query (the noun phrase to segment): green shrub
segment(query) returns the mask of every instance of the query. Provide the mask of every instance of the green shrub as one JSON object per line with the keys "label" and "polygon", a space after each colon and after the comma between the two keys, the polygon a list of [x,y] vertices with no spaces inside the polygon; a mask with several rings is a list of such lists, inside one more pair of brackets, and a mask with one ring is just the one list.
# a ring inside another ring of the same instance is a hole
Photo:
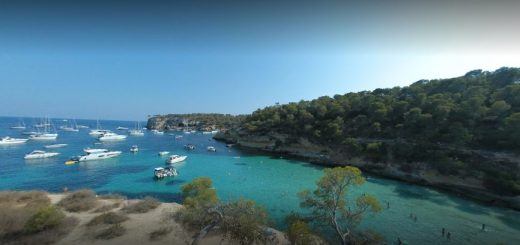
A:
{"label": "green shrub", "polygon": [[27,233],[34,233],[49,229],[58,226],[62,222],[65,217],[62,211],[53,206],[49,206],[41,208],[32,216],[28,220],[25,225],[24,230]]}

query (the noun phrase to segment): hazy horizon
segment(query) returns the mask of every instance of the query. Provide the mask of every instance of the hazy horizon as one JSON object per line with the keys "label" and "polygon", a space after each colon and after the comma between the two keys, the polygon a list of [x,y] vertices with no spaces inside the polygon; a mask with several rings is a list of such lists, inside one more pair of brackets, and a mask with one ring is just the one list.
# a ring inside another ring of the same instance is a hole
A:
{"label": "hazy horizon", "polygon": [[520,2],[506,1],[393,1],[366,1],[362,3],[347,1],[224,1],[113,1],[51,1],[47,2],[29,1],[0,2],[0,89],[4,91],[0,111],[1,116],[13,116],[131,120],[145,120],[147,115],[174,113],[216,113],[245,114],[277,102],[284,103],[350,92],[408,85],[418,80],[457,77],[473,69],[495,70],[501,67],[520,67],[520,35],[515,30],[520,22]]}

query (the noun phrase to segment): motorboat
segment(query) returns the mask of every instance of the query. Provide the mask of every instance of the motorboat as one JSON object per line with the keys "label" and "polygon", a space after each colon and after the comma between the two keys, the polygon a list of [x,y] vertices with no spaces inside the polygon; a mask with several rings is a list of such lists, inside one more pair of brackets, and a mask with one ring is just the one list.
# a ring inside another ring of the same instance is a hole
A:
{"label": "motorboat", "polygon": [[58,134],[56,133],[38,133],[40,134],[31,135],[30,134],[29,139],[34,140],[56,140],[58,136]]}
{"label": "motorboat", "polygon": [[[115,157],[119,156],[123,152],[119,151],[110,151],[106,149],[84,149],[85,155],[80,156],[72,158],[70,161],[80,162],[84,161],[101,160]],[[68,161],[65,163],[68,164]]]}
{"label": "motorboat", "polygon": [[212,130],[211,133],[214,134],[218,133],[220,131],[218,130]]}
{"label": "motorboat", "polygon": [[162,156],[167,155],[171,152],[167,151],[162,151],[157,154],[160,156]]}
{"label": "motorboat", "polygon": [[5,137],[4,136],[1,140],[0,138],[0,145],[5,145],[20,144],[24,143],[28,141],[28,139],[14,138],[8,137],[9,136]]}
{"label": "motorboat", "polygon": [[47,152],[39,150],[35,150],[30,153],[25,155],[24,158],[25,159],[37,159],[53,157],[58,155],[61,153],[53,152]]}
{"label": "motorboat", "polygon": [[115,129],[120,130],[127,130],[130,128],[124,127],[122,127],[120,126]]}
{"label": "motorboat", "polygon": [[170,155],[166,161],[166,163],[171,164],[172,164],[184,161],[187,157],[188,156],[172,155],[171,156]]}
{"label": "motorboat", "polygon": [[176,135],[175,138],[176,139],[178,140],[183,138],[183,136],[181,135]]}
{"label": "motorboat", "polygon": [[158,167],[154,169],[154,177],[158,179],[161,179],[166,177],[177,176],[178,174],[175,168],[171,167],[164,167],[166,168],[160,167]]}
{"label": "motorboat", "polygon": [[83,125],[77,125],[76,127],[79,129],[87,129],[90,127]]}
{"label": "motorboat", "polygon": [[153,132],[151,133],[158,135],[163,135],[164,133],[164,132],[154,129],[150,131]]}
{"label": "motorboat", "polygon": [[66,144],[52,144],[54,145],[49,145],[43,146],[48,149],[59,148],[65,147],[68,145]]}
{"label": "motorboat", "polygon": [[207,151],[214,152],[216,152],[216,148],[213,146],[208,146],[207,149]]}
{"label": "motorboat", "polygon": [[195,145],[191,144],[188,144],[183,147],[187,150],[194,150],[195,149]]}
{"label": "motorboat", "polygon": [[202,134],[212,134],[212,132],[210,131],[202,131]]}
{"label": "motorboat", "polygon": [[133,136],[144,136],[144,132],[141,128],[139,120],[138,122],[137,120],[135,129],[129,130],[129,134]]}
{"label": "motorboat", "polygon": [[133,145],[130,149],[130,153],[131,152],[135,153],[139,151],[139,149],[137,145]]}
{"label": "motorboat", "polygon": [[125,135],[121,135],[113,133],[109,132],[111,133],[106,133],[101,135],[98,139],[98,140],[103,141],[117,141],[126,139],[128,137]]}

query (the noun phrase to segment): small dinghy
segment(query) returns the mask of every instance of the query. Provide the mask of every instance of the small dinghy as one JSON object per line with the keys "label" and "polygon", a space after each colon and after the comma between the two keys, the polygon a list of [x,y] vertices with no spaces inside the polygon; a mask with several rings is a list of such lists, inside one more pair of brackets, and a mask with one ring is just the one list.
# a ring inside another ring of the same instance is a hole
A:
{"label": "small dinghy", "polygon": [[167,151],[162,151],[157,154],[160,156],[162,156],[167,155],[171,152]]}
{"label": "small dinghy", "polygon": [[139,149],[137,145],[133,145],[130,149],[130,152],[135,153],[136,153],[140,150]]}
{"label": "small dinghy", "polygon": [[207,149],[207,151],[214,152],[216,152],[216,148],[213,146],[208,146]]}
{"label": "small dinghy", "polygon": [[194,150],[195,149],[195,145],[191,144],[188,144],[183,147],[187,150]]}
{"label": "small dinghy", "polygon": [[157,179],[161,179],[167,177],[177,176],[178,174],[175,168],[171,167],[164,167],[166,168],[160,167],[158,167],[154,169],[154,177]]}
{"label": "small dinghy", "polygon": [[61,148],[67,146],[67,144],[54,144],[52,145],[47,145],[43,147],[49,149],[57,148]]}

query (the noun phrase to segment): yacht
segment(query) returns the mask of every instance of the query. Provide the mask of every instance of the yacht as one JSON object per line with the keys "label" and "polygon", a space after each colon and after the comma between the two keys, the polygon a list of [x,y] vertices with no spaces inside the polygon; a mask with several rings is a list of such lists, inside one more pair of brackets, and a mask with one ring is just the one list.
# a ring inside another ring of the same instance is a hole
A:
{"label": "yacht", "polygon": [[25,122],[24,124],[23,120],[22,120],[16,125],[9,128],[14,129],[22,130],[26,129]]}
{"label": "yacht", "polygon": [[87,129],[90,127],[83,125],[77,125],[76,127],[79,129]]}
{"label": "yacht", "polygon": [[53,152],[47,152],[39,150],[35,150],[30,153],[25,155],[24,158],[25,159],[35,159],[46,158],[53,157],[59,155],[59,153]]}
{"label": "yacht", "polygon": [[154,169],[154,174],[155,178],[160,179],[167,177],[173,176],[177,176],[178,174],[175,168],[171,167],[162,168],[164,167],[159,167]]}
{"label": "yacht", "polygon": [[202,134],[212,134],[212,131],[202,131]]}
{"label": "yacht", "polygon": [[139,149],[137,145],[133,145],[130,149],[130,152],[135,153],[139,151]]}
{"label": "yacht", "polygon": [[133,136],[144,136],[144,131],[140,129],[141,127],[139,121],[136,124],[136,128],[131,130],[129,130],[129,134]]}
{"label": "yacht", "polygon": [[213,146],[208,146],[207,149],[207,151],[214,152],[216,152],[216,148]]}
{"label": "yacht", "polygon": [[120,126],[115,129],[120,130],[127,130],[130,128],[124,127],[122,127]]}
{"label": "yacht", "polygon": [[51,145],[49,145],[43,146],[48,149],[61,148],[67,146],[67,144],[55,144]]}
{"label": "yacht", "polygon": [[218,133],[220,131],[218,130],[212,130],[211,133],[214,134]]}
{"label": "yacht", "polygon": [[39,134],[31,135],[30,134],[29,139],[34,140],[56,140],[58,136],[58,134],[54,133],[37,133]]}
{"label": "yacht", "polygon": [[125,135],[121,135],[113,133],[109,132],[111,133],[106,133],[101,135],[98,139],[98,140],[103,141],[115,141],[122,140],[126,139],[127,136]]}
{"label": "yacht", "polygon": [[171,164],[172,164],[184,161],[187,157],[187,156],[171,155],[171,157],[170,155],[166,161],[166,163]]}
{"label": "yacht", "polygon": [[160,156],[162,156],[167,155],[171,152],[167,151],[162,151],[157,154]]}
{"label": "yacht", "polygon": [[[123,152],[119,151],[110,151],[106,149],[84,149],[84,150],[86,154],[84,155],[73,158],[69,161],[78,162],[84,161],[99,160],[106,159],[115,157],[119,156]],[[69,162],[67,160],[66,164]]]}
{"label": "yacht", "polygon": [[0,139],[0,145],[5,145],[20,144],[24,143],[28,141],[28,139],[14,138],[6,137],[2,137],[4,138]]}

